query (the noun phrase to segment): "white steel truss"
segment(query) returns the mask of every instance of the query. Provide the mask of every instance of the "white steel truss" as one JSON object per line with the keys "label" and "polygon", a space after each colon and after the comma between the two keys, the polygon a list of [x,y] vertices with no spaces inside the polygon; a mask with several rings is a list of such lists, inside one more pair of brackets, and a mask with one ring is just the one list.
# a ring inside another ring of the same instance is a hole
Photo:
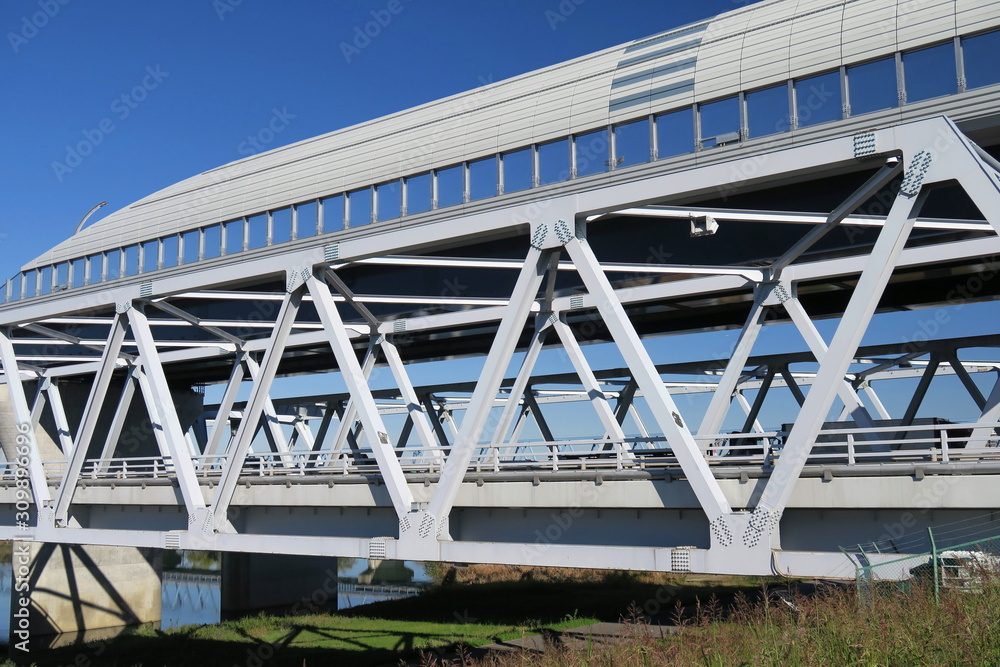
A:
{"label": "white steel truss", "polygon": [[[1000,229],[1000,176],[949,120],[938,119],[865,134],[879,152],[858,154],[856,136],[770,153],[747,186],[808,170],[839,169],[874,155],[885,165],[829,215],[793,221],[813,228],[766,267],[602,262],[587,238],[588,226],[606,224],[610,216],[677,217],[677,211],[648,206],[668,193],[699,192],[726,184],[731,172],[721,163],[552,198],[530,215],[522,210],[476,213],[422,228],[353,236],[330,244],[167,276],[146,287],[125,283],[85,314],[57,297],[4,308],[0,355],[16,421],[31,426],[29,467],[40,540],[164,546],[165,532],[87,528],[74,518],[74,501],[114,374],[126,379],[98,460],[112,459],[137,387],[146,406],[166,472],[177,485],[188,528],[169,531],[180,546],[362,555],[381,551],[395,557],[619,566],[620,562],[663,570],[670,550],[612,548],[599,545],[554,545],[542,555],[526,557],[525,544],[500,545],[463,540],[450,521],[469,474],[507,459],[530,466],[532,444],[517,442],[527,416],[535,418],[549,450],[544,464],[556,472],[561,451],[541,408],[548,402],[584,400],[595,410],[604,433],[590,444],[597,452],[613,450],[617,470],[639,466],[642,446],[665,449],[695,499],[710,533],[709,544],[691,565],[704,571],[763,572],[772,568],[772,549],[781,549],[779,522],[837,398],[860,443],[871,442],[870,452],[889,451],[861,396],[867,397],[882,421],[890,416],[870,383],[890,377],[923,375],[909,407],[895,429],[911,430],[923,394],[933,378],[949,372],[965,387],[980,413],[965,447],[984,446],[995,438],[1000,411],[1000,383],[983,393],[953,348],[902,353],[853,374],[861,340],[895,270],[1000,254],[996,235],[905,247],[913,227],[983,234],[984,223],[967,220],[965,228],[919,218],[931,184],[958,181],[995,231]],[[346,474],[353,465],[343,446],[372,452],[375,463],[366,471],[383,485],[399,527],[397,536],[358,538],[241,534],[231,511],[260,424],[283,475],[302,470],[300,452],[289,445],[286,429],[305,447],[311,465],[328,455]],[[735,292],[752,297],[732,355],[706,386],[669,387],[654,363],[628,308]],[[733,402],[747,415],[744,433],[770,437],[759,420],[765,394],[776,386],[788,389],[802,405],[780,451],[768,454],[763,492],[753,504],[735,506],[712,469],[721,456],[740,456],[739,445],[720,447],[721,428]],[[349,267],[413,266],[495,271],[519,269],[512,290],[502,297],[356,294],[340,274]],[[444,388],[416,388],[398,343],[405,336],[467,331],[489,333],[484,366],[461,399]],[[228,379],[202,452],[192,452],[170,391],[170,367],[202,360],[227,364]],[[322,414],[286,416],[270,392],[284,365],[321,352],[330,354],[347,388],[347,397],[327,404]],[[805,342],[815,373],[794,372],[787,361],[753,367],[752,353],[769,311],[784,310]],[[855,286],[831,341],[824,340],[801,301],[800,285],[850,276]],[[498,233],[531,241],[522,261],[419,256],[417,251]],[[575,334],[572,317],[591,312],[625,362],[611,385],[590,366]],[[801,261],[806,252],[837,227],[851,223],[878,231],[872,250]],[[545,395],[535,373],[543,349],[556,345],[566,351],[579,391]],[[65,461],[53,496],[33,433],[45,406],[52,412]],[[208,299],[276,304],[276,315],[251,322],[207,318],[196,302]],[[93,378],[79,425],[72,436],[59,389],[60,378]],[[903,182],[886,218],[874,220],[853,215],[862,203],[901,174]],[[674,399],[674,390],[712,393],[696,432]],[[426,456],[421,491],[408,474],[401,446],[412,431]],[[396,385],[389,404],[369,383],[381,353]],[[384,303],[438,307],[395,319],[374,314]],[[586,294],[557,292],[556,274],[575,274]],[[284,292],[240,289],[252,277],[285,282]],[[35,353],[41,338],[90,356]],[[395,442],[384,416],[405,414],[404,431]],[[21,376],[40,380],[34,404],[28,404]],[[637,398],[659,431],[651,436],[634,402]],[[245,405],[237,406],[237,392],[245,381],[252,387]],[[630,414],[641,434],[632,438],[622,426]],[[362,321],[345,321],[339,304],[353,308]],[[59,332],[60,325],[86,327],[86,336]],[[525,352],[514,378],[506,380],[519,349]],[[145,307],[157,308],[165,317],[147,318]],[[629,273],[642,274],[643,280],[621,282]],[[752,406],[742,392],[756,391]],[[308,418],[321,420],[315,434]],[[240,422],[229,438],[233,416]]]}

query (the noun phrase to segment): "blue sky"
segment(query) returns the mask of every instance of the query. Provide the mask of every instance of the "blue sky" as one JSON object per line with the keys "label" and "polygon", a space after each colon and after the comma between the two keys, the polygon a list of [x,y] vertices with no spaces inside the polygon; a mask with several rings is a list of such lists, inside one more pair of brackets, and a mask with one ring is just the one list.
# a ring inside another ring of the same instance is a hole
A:
{"label": "blue sky", "polygon": [[[395,0],[321,2],[317,0],[176,0],[168,3],[115,0],[5,0],[0,7],[0,83],[6,95],[1,111],[3,159],[0,163],[0,277],[9,277],[23,264],[70,235],[83,214],[100,200],[111,202],[92,221],[172,183],[258,151],[275,148],[740,7],[748,3],[723,0],[672,3],[661,0],[482,0],[478,2]],[[654,360],[663,361],[726,357],[736,332],[721,332],[680,339],[649,341]],[[866,337],[865,344],[912,338],[933,311],[891,315]],[[994,317],[980,306],[970,306],[938,333],[943,337],[992,332]],[[465,380],[483,359],[458,361],[446,372],[433,363],[413,370],[416,382],[440,382],[452,374]],[[800,338],[786,327],[769,327],[757,353],[805,349]],[[973,416],[964,395],[955,399],[954,384],[945,378],[939,398],[966,416]],[[596,367],[618,365],[616,357],[597,346],[586,349]],[[541,372],[567,371],[566,359],[547,354]],[[893,413],[901,413],[906,404],[892,395],[883,397]],[[93,150],[78,156],[80,142]],[[831,336],[833,322],[820,325]]]}
{"label": "blue sky", "polygon": [[[110,201],[90,222],[174,182],[263,149],[271,149],[674,27],[741,6],[726,0],[680,3],[657,0],[479,0],[388,0],[321,2],[317,0],[177,0],[167,3],[118,0],[5,0],[0,8],[0,85],[6,94],[0,113],[4,158],[0,164],[0,250],[0,276],[7,279],[23,264],[70,235],[85,212],[100,200]],[[73,150],[82,142],[94,150],[84,157]]]}

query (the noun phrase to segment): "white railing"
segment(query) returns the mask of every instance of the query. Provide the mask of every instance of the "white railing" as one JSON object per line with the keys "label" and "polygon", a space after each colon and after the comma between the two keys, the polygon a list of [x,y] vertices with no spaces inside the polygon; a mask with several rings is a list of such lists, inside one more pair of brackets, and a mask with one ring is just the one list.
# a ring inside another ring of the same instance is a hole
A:
{"label": "white railing", "polygon": [[[855,465],[897,463],[955,464],[982,461],[1000,461],[1000,425],[993,423],[915,425],[906,427],[886,425],[869,428],[822,429],[806,461],[807,465]],[[477,474],[534,471],[541,472],[675,468],[679,465],[665,437],[647,437],[612,440],[608,438],[534,442],[479,446],[470,461],[469,472]],[[339,475],[344,476],[380,475],[376,457],[370,450],[318,451],[296,451],[281,453],[250,453],[243,466],[240,478],[278,478]],[[695,437],[711,466],[759,466],[766,472],[782,454],[788,432],[773,431],[753,433],[722,433]],[[83,481],[171,479],[176,474],[170,457],[136,457],[130,458],[87,459],[80,474]],[[405,474],[438,474],[450,448],[399,447],[394,450]],[[193,455],[194,470],[201,479],[220,476],[230,455]],[[47,479],[58,481],[66,470],[66,460],[43,462]],[[13,480],[14,470],[9,464],[1,463],[1,480]]]}

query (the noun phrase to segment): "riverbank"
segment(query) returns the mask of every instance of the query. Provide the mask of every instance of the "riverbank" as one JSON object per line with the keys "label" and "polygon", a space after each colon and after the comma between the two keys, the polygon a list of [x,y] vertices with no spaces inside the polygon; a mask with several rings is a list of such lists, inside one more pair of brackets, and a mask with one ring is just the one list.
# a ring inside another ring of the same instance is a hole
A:
{"label": "riverbank", "polygon": [[538,633],[550,633],[601,621],[617,621],[633,605],[643,606],[651,613],[668,615],[675,604],[715,593],[726,595],[738,590],[752,591],[759,586],[755,581],[731,579],[687,584],[670,575],[603,572],[511,569],[459,568],[461,574],[448,576],[447,570],[441,574],[454,583],[441,583],[418,597],[372,604],[335,614],[287,617],[263,615],[206,626],[183,626],[165,631],[146,626],[130,629],[115,639],[87,645],[60,648],[18,657],[21,664],[54,665],[187,665],[191,664],[286,665],[339,664],[369,666],[394,665],[400,660],[418,659],[421,649],[440,656],[459,644],[474,646],[505,642]]}
{"label": "riverbank", "polygon": [[[469,571],[441,574],[442,583],[418,597],[374,604],[337,614],[289,617],[257,616],[210,626],[186,626],[163,632],[142,626],[108,642],[56,649],[28,657],[40,667],[55,665],[169,666],[194,664],[298,667],[331,664],[386,667],[404,662],[425,667],[455,665],[558,667],[573,665],[747,665],[1000,664],[1000,584],[986,582],[978,593],[944,590],[937,603],[931,590],[916,586],[860,601],[854,587],[803,583],[790,586],[745,579],[703,577],[687,581],[662,574],[581,573],[572,581],[550,571]],[[579,628],[602,622],[623,621],[612,633],[593,638]],[[492,645],[492,652],[458,649]],[[526,637],[541,634],[546,640],[519,641]],[[517,580],[500,580],[505,574]]]}

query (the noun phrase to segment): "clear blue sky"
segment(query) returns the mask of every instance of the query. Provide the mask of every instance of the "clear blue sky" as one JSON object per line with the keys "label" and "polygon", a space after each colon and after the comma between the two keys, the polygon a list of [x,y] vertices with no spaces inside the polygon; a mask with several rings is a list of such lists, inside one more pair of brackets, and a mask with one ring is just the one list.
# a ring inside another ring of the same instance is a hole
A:
{"label": "clear blue sky", "polygon": [[[323,2],[316,0],[175,0],[163,3],[116,0],[4,0],[0,8],[0,65],[2,148],[0,167],[0,278],[9,277],[23,264],[70,235],[83,214],[101,199],[111,202],[93,220],[179,180],[239,158],[256,149],[249,140],[269,125],[276,111],[289,121],[265,148],[275,148],[462,91],[715,15],[748,4],[740,1],[590,0],[387,0]],[[657,361],[726,357],[736,333],[721,332],[693,338],[649,341]],[[933,313],[926,311],[889,317],[864,340],[866,344],[911,337]],[[993,316],[971,306],[938,334],[945,337],[992,331]],[[799,338],[785,327],[772,327],[758,353],[805,349]],[[969,417],[967,397],[955,397],[948,379],[938,397]],[[418,383],[444,380],[437,365],[413,370]],[[617,365],[615,357],[591,346],[595,366]],[[379,17],[385,23],[367,43],[356,35]],[[544,358],[541,372],[567,370],[564,358]],[[82,142],[96,144],[91,154],[75,159],[67,149]],[[468,372],[482,363],[482,359],[456,362],[454,373]],[[884,397],[894,414],[904,410],[903,398]],[[831,323],[821,323],[825,333],[832,334]]]}
{"label": "clear blue sky", "polygon": [[[173,0],[169,2],[137,2],[130,0],[5,0],[0,7],[0,67],[2,146],[0,228],[0,274],[5,280],[24,264],[70,235],[83,214],[100,200],[110,201],[90,222],[174,182],[247,155],[254,147],[247,140],[269,125],[275,111],[289,114],[289,123],[265,148],[275,148],[459,92],[740,7],[729,0],[689,2],[590,0],[387,0],[323,2],[319,0]],[[367,45],[356,33],[380,17],[385,24]],[[83,141],[96,145],[92,153],[78,160],[66,149]]]}

